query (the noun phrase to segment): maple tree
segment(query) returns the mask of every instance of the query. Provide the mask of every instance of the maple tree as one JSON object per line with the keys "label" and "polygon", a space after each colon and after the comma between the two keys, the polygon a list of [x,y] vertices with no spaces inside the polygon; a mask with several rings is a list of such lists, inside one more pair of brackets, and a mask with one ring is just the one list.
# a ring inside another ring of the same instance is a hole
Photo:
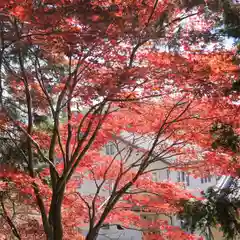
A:
{"label": "maple tree", "polygon": [[[77,228],[88,226],[87,240],[95,240],[103,223],[120,224],[127,227],[132,226],[140,231],[152,232],[147,239],[195,239],[193,236],[159,219],[152,223],[144,219],[132,209],[135,205],[157,213],[174,214],[180,210],[179,202],[194,197],[180,186],[169,182],[152,182],[151,177],[152,167],[161,161],[176,158],[172,168],[181,168],[196,176],[204,174],[237,174],[239,155],[219,143],[217,150],[212,148],[213,138],[211,127],[218,123],[229,124],[235,132],[239,133],[239,125],[236,115],[240,108],[232,102],[238,98],[238,93],[232,91],[232,84],[238,77],[238,68],[232,61],[232,52],[222,52],[205,53],[189,49],[185,38],[182,43],[185,49],[184,54],[161,51],[157,46],[167,43],[173,36],[175,31],[185,19],[197,16],[202,22],[201,29],[209,28],[210,22],[205,26],[202,5],[187,11],[180,1],[92,1],[66,0],[41,1],[1,1],[1,53],[0,57],[1,77],[0,91],[2,148],[1,189],[2,228],[0,233],[13,235],[19,239],[34,238],[54,240],[82,238]],[[123,132],[133,133],[133,142],[147,138],[152,144],[148,150],[139,148],[140,155],[136,156],[130,145],[122,148],[120,139]],[[110,141],[114,142],[117,150],[116,156],[105,156],[101,154],[101,148]],[[87,180],[94,182],[94,192],[89,194],[80,193],[79,188]],[[109,197],[100,193],[108,189],[107,185],[111,185]],[[182,33],[187,34],[189,30],[194,27],[191,22]],[[231,95],[225,95],[230,89]]]}

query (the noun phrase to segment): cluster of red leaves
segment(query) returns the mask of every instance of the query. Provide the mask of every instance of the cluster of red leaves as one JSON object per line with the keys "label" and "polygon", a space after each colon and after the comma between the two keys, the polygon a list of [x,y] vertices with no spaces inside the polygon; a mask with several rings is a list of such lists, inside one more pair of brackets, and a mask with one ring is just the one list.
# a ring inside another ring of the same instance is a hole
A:
{"label": "cluster of red leaves", "polygon": [[[0,172],[0,178],[2,179],[0,192],[4,197],[4,193],[8,193],[11,200],[16,204],[14,210],[8,199],[4,200],[10,216],[13,210],[16,211],[16,216],[13,221],[15,224],[22,239],[29,239],[30,236],[34,239],[45,239],[42,223],[40,217],[40,213],[37,207],[34,191],[36,184],[38,191],[44,198],[46,208],[49,208],[51,197],[51,188],[45,183],[43,183],[43,178],[31,178],[25,173],[12,170],[8,168]],[[84,216],[87,216],[87,212],[84,212],[84,207],[83,203],[76,194],[76,188],[79,184],[79,180],[74,186],[74,181],[70,182],[68,187],[71,191],[66,190],[66,195],[63,204],[63,213],[64,239],[81,239],[81,234],[74,228],[77,226],[82,226],[84,222]],[[0,218],[2,222],[1,233],[6,237],[10,236],[11,232],[7,223],[4,218]]]}
{"label": "cluster of red leaves", "polygon": [[[169,227],[160,220],[149,225],[149,222],[145,221],[136,213],[132,209],[137,206],[145,206],[146,211],[153,211],[156,213],[162,213],[173,214],[179,211],[179,209],[176,204],[180,199],[187,199],[190,197],[189,193],[185,192],[179,187],[170,183],[153,183],[150,179],[142,178],[136,183],[136,187],[147,193],[143,195],[127,195],[116,205],[105,221],[109,223],[114,223],[118,222],[125,226],[133,225],[136,227],[143,229],[151,227],[153,229],[157,229],[162,226],[160,230],[168,234]],[[1,191],[5,191],[13,193],[13,188],[18,197],[18,203],[20,202],[20,207],[29,206],[29,216],[32,216],[33,225],[31,224],[28,225],[29,232],[24,230],[26,221],[29,222],[30,220],[24,219],[24,215],[19,217],[23,220],[17,223],[20,232],[24,231],[23,238],[25,240],[24,236],[28,237],[32,235],[41,239],[42,227],[38,217],[38,212],[36,208],[33,191],[32,184],[37,183],[41,194],[46,197],[45,198],[46,203],[50,201],[51,192],[48,186],[42,183],[40,179],[32,179],[24,173],[18,172],[10,172],[9,170],[1,173],[1,177],[4,181]],[[74,229],[77,226],[85,226],[88,222],[87,209],[82,200],[83,197],[87,202],[91,202],[93,197],[89,196],[88,197],[84,196],[80,197],[75,191],[79,185],[79,181],[71,181],[67,187],[66,191],[66,195],[63,202],[63,210],[62,214],[64,227],[66,236],[64,239],[71,239],[71,236],[75,238],[77,233]],[[112,177],[108,175],[108,179],[113,179],[115,175],[116,178],[116,172],[112,169],[108,172],[112,173]],[[100,206],[105,200],[105,198],[99,198],[97,201],[97,206]],[[120,186],[129,181],[129,176],[126,176],[121,182]],[[172,234],[180,234],[180,230],[175,229]],[[153,192],[162,197],[156,197],[150,196]],[[191,239],[187,234],[184,239]],[[160,235],[156,235],[158,240],[160,239]],[[101,215],[101,211],[99,211],[99,218]],[[99,176],[102,174],[98,171]],[[20,199],[19,196],[23,196]]]}

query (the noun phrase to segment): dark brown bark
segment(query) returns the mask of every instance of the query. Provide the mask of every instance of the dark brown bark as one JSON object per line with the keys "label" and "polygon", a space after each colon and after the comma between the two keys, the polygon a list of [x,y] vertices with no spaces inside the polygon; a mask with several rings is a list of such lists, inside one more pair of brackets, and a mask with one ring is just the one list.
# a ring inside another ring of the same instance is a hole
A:
{"label": "dark brown bark", "polygon": [[92,228],[94,229],[90,229],[86,237],[86,240],[96,240],[98,235],[98,233],[100,229],[101,228]]}
{"label": "dark brown bark", "polygon": [[53,192],[49,214],[49,223],[51,227],[52,231],[51,235],[49,239],[50,240],[61,240],[63,239],[63,235],[62,218],[61,211],[62,203],[64,195],[65,188],[65,184],[63,184],[61,188],[62,189],[56,188]]}

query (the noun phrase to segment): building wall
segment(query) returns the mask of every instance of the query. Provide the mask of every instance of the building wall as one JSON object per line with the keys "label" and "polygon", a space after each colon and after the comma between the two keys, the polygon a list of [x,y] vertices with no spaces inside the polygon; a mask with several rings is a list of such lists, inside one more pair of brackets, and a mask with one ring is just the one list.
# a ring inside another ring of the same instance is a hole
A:
{"label": "building wall", "polygon": [[[216,185],[216,178],[212,176],[211,180],[208,179],[201,181],[201,178],[194,178],[191,176],[189,176],[185,173],[174,171],[169,171],[169,166],[168,162],[164,161],[158,161],[150,165],[149,170],[153,170],[153,180],[159,182],[164,181],[181,182],[185,182],[185,187],[191,191],[194,195],[199,196],[201,191],[205,191],[208,187]],[[128,166],[141,157],[144,152],[138,149],[149,149],[152,145],[147,141],[142,141],[137,148],[134,144],[134,141],[131,142],[128,138],[127,141],[116,140],[116,141],[113,145],[117,143],[118,148],[121,152],[122,157],[127,154],[130,148],[132,148],[132,152],[128,159],[125,159],[125,165]],[[116,230],[111,227],[109,230],[104,229],[104,234],[100,234],[98,240],[107,239],[102,236],[106,233],[112,235],[111,239],[115,239],[114,235],[118,236],[118,240],[140,240],[139,235],[139,231],[129,230],[125,229],[124,231],[115,234]],[[94,182],[90,180],[86,180],[79,190],[82,193],[87,195],[90,194],[94,194],[96,191],[96,187]],[[116,148],[108,147],[112,144],[106,146],[102,149],[101,154],[106,155],[110,155],[114,156],[117,152]],[[158,218],[166,220],[171,224],[176,226],[180,226],[180,221],[174,216],[170,221],[170,218],[164,215],[159,215]],[[111,192],[102,190],[99,195],[107,198]],[[117,160],[121,160],[120,154],[116,158]],[[144,213],[143,216],[147,216],[149,214]],[[174,159],[171,159],[171,162],[174,162]]]}
{"label": "building wall", "polygon": [[[158,161],[150,165],[147,170],[152,170],[153,180],[159,182],[164,181],[181,182],[185,182],[185,187],[195,195],[200,196],[200,192],[207,190],[210,186],[214,186],[217,182],[216,177],[212,176],[211,179],[206,178],[201,181],[201,178],[196,178],[189,176],[185,173],[174,171],[169,171],[168,167],[171,166],[165,161]],[[128,166],[138,159],[142,156],[143,152],[136,148],[132,150],[132,154],[129,156],[127,160],[125,158],[125,166]],[[81,187],[81,191],[87,194],[90,193],[94,193],[96,188],[94,182],[90,181],[86,181]],[[122,157],[126,155],[131,147],[132,142],[129,142],[129,147],[127,142],[117,141],[118,148],[121,152]],[[103,147],[101,154],[106,154],[114,156],[118,152],[114,146],[115,142],[110,148],[110,145]],[[144,142],[140,144],[140,148],[145,148],[145,149],[149,148],[150,144],[148,142]],[[104,196],[109,195],[106,191],[101,193]],[[120,154],[116,158],[117,160],[121,160]],[[171,159],[172,164],[174,161],[174,159]],[[134,169],[137,170],[137,167]]]}

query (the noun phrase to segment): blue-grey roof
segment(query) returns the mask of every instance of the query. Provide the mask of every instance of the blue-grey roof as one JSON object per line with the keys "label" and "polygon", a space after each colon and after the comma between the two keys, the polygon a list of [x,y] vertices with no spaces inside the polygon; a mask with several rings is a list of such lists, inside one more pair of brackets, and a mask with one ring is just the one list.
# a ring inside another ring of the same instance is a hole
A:
{"label": "blue-grey roof", "polygon": [[229,176],[222,176],[218,181],[215,187],[214,186],[214,190],[220,194],[225,194],[227,198],[231,201],[232,200],[240,200],[240,178],[236,178]]}
{"label": "blue-grey roof", "polygon": [[[142,234],[140,231],[129,229],[123,228],[122,230],[118,230],[116,225],[113,226],[110,226],[109,229],[101,229],[97,238],[97,240],[142,240]],[[83,231],[82,234],[86,236],[87,235],[87,231]]]}

